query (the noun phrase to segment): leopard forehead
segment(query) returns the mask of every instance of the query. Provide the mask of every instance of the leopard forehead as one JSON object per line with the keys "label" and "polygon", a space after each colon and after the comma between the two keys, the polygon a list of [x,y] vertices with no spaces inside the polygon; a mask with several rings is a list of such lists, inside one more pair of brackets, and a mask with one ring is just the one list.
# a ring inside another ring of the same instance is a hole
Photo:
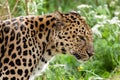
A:
{"label": "leopard forehead", "polygon": [[[71,13],[67,14],[62,14],[62,18],[59,20],[61,21],[63,26],[61,26],[63,29],[62,28],[63,32],[65,32],[69,31],[70,33],[73,32],[79,34],[84,34],[86,36],[91,36],[92,38],[92,32],[90,28],[84,19],[77,13]],[[59,26],[59,27],[60,27],[60,26]]]}

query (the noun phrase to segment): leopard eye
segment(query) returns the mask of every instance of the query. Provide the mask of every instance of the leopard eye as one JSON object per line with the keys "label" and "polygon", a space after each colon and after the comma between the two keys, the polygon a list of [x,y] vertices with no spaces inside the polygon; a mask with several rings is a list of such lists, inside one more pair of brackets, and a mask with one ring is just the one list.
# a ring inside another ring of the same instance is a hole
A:
{"label": "leopard eye", "polygon": [[84,41],[85,41],[85,38],[82,36],[79,37],[79,38]]}
{"label": "leopard eye", "polygon": [[79,35],[78,36],[77,41],[83,40],[84,42],[85,40],[85,38],[83,36]]}

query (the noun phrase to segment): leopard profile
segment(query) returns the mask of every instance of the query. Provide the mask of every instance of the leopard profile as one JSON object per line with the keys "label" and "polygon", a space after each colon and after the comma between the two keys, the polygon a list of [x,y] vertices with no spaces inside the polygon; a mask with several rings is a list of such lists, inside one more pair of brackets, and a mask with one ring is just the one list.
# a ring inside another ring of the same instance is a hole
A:
{"label": "leopard profile", "polygon": [[87,24],[86,22],[78,13],[74,12],[66,13],[55,12],[50,14],[38,16],[26,16],[14,18],[7,20],[1,22],[0,25],[0,80],[26,80],[30,79],[30,76],[34,73],[38,66],[42,71],[42,69],[46,63],[47,64],[52,57],[58,54],[70,54],[74,56],[79,60],[87,60],[94,54],[93,41],[92,36],[92,32],[90,28]]}

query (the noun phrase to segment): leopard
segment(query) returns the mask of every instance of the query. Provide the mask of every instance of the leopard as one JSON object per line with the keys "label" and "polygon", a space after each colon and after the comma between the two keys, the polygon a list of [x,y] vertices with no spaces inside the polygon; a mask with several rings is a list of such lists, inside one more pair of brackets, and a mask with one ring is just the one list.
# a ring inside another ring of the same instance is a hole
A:
{"label": "leopard", "polygon": [[69,54],[76,58],[77,60],[81,60],[85,61],[90,59],[94,54],[93,37],[93,35],[90,27],[85,20],[78,12],[72,11],[67,13],[63,13],[59,11],[55,11],[55,12],[47,14],[41,15],[37,15],[21,16],[1,21],[0,26],[0,80],[34,80],[34,78],[31,78],[38,69],[38,67],[41,72],[43,70],[46,64],[48,64],[51,59],[58,54]]}

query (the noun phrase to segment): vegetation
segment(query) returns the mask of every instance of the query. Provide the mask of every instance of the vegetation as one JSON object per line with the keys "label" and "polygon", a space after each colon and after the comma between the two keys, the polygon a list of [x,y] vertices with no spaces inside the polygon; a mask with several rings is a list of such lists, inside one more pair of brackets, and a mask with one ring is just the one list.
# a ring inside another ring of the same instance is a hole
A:
{"label": "vegetation", "polygon": [[82,16],[84,16],[87,22],[91,27],[94,34],[94,42],[95,54],[93,58],[88,61],[84,62],[78,62],[73,56],[67,55],[57,55],[53,61],[52,60],[46,71],[42,77],[38,77],[36,80],[83,80],[120,80],[120,5],[120,0],[73,0],[4,0],[0,0],[0,19],[4,19],[13,17],[18,16],[32,14],[38,15],[52,12],[57,10],[63,12],[68,12],[72,10],[78,11]]}

